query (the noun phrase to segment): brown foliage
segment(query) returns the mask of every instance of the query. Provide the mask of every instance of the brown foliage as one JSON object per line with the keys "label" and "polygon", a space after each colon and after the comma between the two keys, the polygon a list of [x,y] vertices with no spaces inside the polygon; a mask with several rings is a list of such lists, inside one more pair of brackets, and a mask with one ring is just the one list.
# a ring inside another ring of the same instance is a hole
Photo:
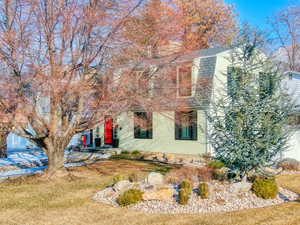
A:
{"label": "brown foliage", "polygon": [[[27,138],[46,151],[49,159],[49,170],[58,170],[64,167],[64,151],[74,134],[79,133],[103,122],[105,115],[116,116],[121,112],[136,108],[146,111],[159,111],[176,97],[174,78],[165,69],[172,64],[174,72],[174,61],[188,50],[206,47],[215,42],[222,43],[232,36],[233,18],[232,9],[220,0],[193,1],[196,7],[190,5],[190,1],[180,1],[112,0],[69,1],[61,0],[21,0],[17,1],[0,1],[0,66],[1,100],[7,104],[13,122],[14,132]],[[171,49],[163,55],[173,54],[174,46],[180,47],[178,54],[156,60],[144,54],[146,45],[163,49]],[[163,90],[157,94],[149,95],[149,89],[153,87],[148,82],[151,78],[160,84],[152,89]],[[189,32],[185,32],[195,23],[202,24],[191,38]],[[157,64],[157,69],[145,74],[144,71]],[[190,45],[175,44],[186,40]],[[29,125],[35,132],[27,129]],[[193,42],[202,43],[194,46]],[[166,44],[173,46],[166,48]]]}
{"label": "brown foliage", "polygon": [[233,7],[224,3],[223,0],[170,0],[166,1],[154,0],[149,0],[141,10],[127,20],[123,35],[133,46],[139,46],[137,50],[146,54],[154,56],[167,54],[161,50],[169,49],[174,52],[197,50],[209,47],[213,45],[226,45],[230,44],[234,37],[236,32],[236,25],[235,16],[233,12]]}
{"label": "brown foliage", "polygon": [[178,169],[174,169],[165,175],[166,182],[176,184],[180,183],[185,180],[189,180],[193,182],[193,183],[197,183],[201,181],[206,182],[211,181],[212,179],[212,177],[213,169],[205,166],[206,167],[198,167],[184,166]]}

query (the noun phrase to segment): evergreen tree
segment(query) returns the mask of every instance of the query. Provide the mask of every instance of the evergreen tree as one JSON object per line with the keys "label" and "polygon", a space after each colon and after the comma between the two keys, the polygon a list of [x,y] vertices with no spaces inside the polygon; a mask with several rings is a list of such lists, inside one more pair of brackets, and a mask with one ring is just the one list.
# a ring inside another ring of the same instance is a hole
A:
{"label": "evergreen tree", "polygon": [[231,172],[241,178],[246,178],[248,173],[253,170],[267,166],[274,162],[286,148],[289,131],[287,126],[289,109],[291,108],[288,103],[286,96],[281,89],[281,83],[282,75],[271,61],[262,53],[261,49],[264,43],[261,37],[258,33],[251,34],[246,32],[241,35],[233,49],[227,76],[227,95],[211,104],[210,111],[207,116],[211,126],[210,137],[210,142],[214,149],[216,158],[224,162]]}

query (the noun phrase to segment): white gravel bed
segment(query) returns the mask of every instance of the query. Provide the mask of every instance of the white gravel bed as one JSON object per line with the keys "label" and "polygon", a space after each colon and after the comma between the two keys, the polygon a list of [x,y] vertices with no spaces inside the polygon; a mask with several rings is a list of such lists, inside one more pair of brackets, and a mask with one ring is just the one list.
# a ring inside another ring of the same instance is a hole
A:
{"label": "white gravel bed", "polygon": [[[230,186],[218,183],[210,183],[210,191],[211,195],[209,199],[202,199],[195,193],[192,194],[188,204],[186,205],[181,205],[176,202],[175,197],[173,202],[160,201],[158,200],[145,201],[132,206],[126,207],[129,209],[143,211],[149,213],[158,213],[169,214],[188,213],[190,214],[201,213],[222,212],[235,211],[254,208],[258,208],[280,204],[286,202],[297,200],[299,195],[286,189],[280,188],[280,192],[276,199],[265,200],[257,197],[252,192],[240,193],[234,193],[230,191]],[[99,202],[106,203],[118,207],[116,200],[118,193],[114,192],[112,188],[106,188],[95,195],[93,199]]]}

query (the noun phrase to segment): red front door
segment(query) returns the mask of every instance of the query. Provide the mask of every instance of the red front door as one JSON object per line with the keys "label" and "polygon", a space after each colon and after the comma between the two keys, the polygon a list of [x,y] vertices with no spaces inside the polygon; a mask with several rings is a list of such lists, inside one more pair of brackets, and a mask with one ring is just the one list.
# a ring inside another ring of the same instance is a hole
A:
{"label": "red front door", "polygon": [[113,119],[110,117],[106,117],[105,120],[104,132],[105,134],[105,144],[107,144],[111,145],[113,142]]}

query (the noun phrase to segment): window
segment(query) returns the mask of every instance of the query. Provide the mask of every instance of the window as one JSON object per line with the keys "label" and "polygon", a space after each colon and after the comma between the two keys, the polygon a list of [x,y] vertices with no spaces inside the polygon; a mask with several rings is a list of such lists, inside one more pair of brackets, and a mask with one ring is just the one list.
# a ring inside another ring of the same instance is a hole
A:
{"label": "window", "polygon": [[145,139],[152,139],[152,113],[148,112],[135,112],[134,115],[134,138]]}
{"label": "window", "polygon": [[139,93],[141,95],[147,97],[145,96],[149,96],[150,90],[150,71],[148,70],[144,70],[146,71],[135,71],[135,78],[137,82],[136,85],[137,85],[136,89]]}
{"label": "window", "polygon": [[178,96],[183,97],[190,97],[192,94],[192,70],[191,66],[186,66],[184,67],[179,67],[178,70]]}
{"label": "window", "polygon": [[190,111],[186,112],[175,112],[175,139],[178,140],[197,140],[197,111]]}

